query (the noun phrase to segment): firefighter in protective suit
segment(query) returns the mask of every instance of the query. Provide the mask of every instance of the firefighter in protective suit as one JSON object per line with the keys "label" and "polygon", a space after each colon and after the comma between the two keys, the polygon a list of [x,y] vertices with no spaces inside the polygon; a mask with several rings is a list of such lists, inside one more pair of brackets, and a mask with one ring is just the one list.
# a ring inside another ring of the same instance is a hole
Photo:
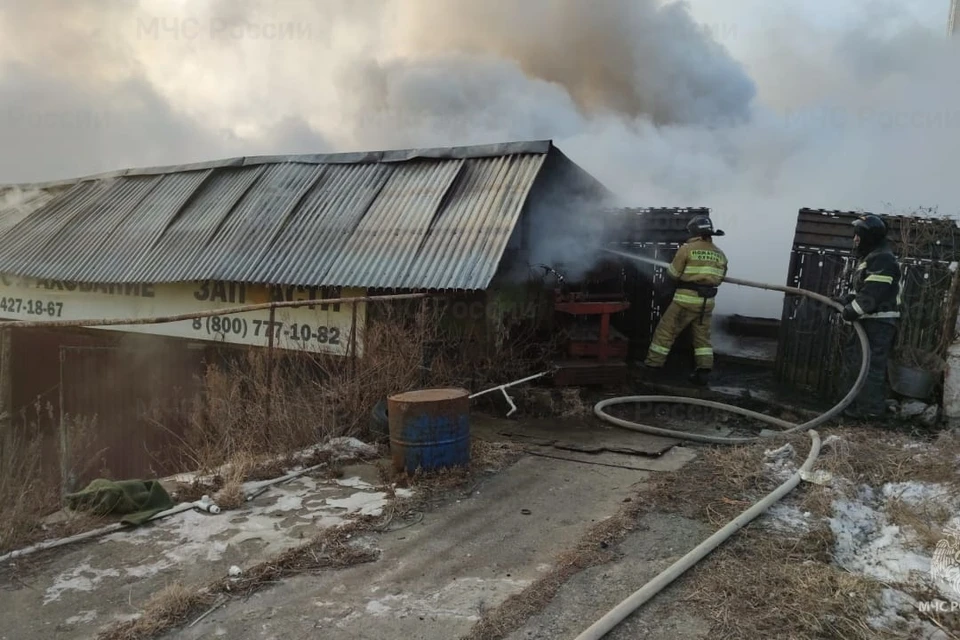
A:
{"label": "firefighter in protective suit", "polygon": [[[870,365],[864,387],[843,415],[855,419],[874,419],[886,416],[886,372],[888,359],[894,345],[899,323],[902,292],[900,266],[888,243],[886,223],[876,215],[864,215],[854,221],[854,247],[858,263],[851,280],[850,293],[838,302],[844,305],[842,316],[846,322],[860,321],[868,338],[870,347]],[[859,339],[854,333],[845,347],[846,378],[852,385],[859,373],[861,359]]]}
{"label": "firefighter in protective suit", "polygon": [[691,377],[692,382],[700,386],[705,386],[713,366],[713,353],[710,334],[712,314],[719,285],[723,282],[727,272],[727,257],[712,241],[713,236],[724,236],[724,232],[713,228],[712,222],[708,216],[697,216],[688,223],[687,230],[692,237],[679,248],[667,272],[677,287],[671,303],[662,317],[655,331],[643,368],[649,371],[662,369],[676,339],[688,325],[692,325],[696,370]]}

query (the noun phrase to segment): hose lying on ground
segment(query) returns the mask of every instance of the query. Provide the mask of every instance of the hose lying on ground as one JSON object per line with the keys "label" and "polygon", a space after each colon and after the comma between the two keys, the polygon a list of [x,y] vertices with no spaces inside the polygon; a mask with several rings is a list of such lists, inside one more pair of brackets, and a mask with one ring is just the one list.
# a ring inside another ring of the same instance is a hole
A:
{"label": "hose lying on ground", "polygon": [[[39,551],[55,548],[101,536],[129,528],[129,526],[118,522],[97,529],[91,530],[69,537],[41,542],[28,547],[10,552],[0,556],[0,563],[26,556]],[[168,510],[156,514],[144,521],[148,522],[174,515],[196,508],[196,503],[189,502],[180,504]]]}
{"label": "hose lying on ground", "polygon": [[[578,636],[575,640],[598,640],[744,526],[764,512],[799,484],[802,474],[813,468],[820,451],[820,437],[813,429],[836,416],[853,401],[864,385],[869,367],[869,342],[860,322],[853,322],[861,347],[861,368],[858,378],[849,392],[838,404],[820,416],[801,424],[795,424],[769,416],[723,403],[691,398],[655,395],[612,398],[599,402],[594,408],[595,414],[601,419],[620,427],[649,434],[712,444],[747,444],[766,438],[807,431],[812,439],[810,454],[800,470],[773,492],[755,504],[629,597]],[[710,436],[654,427],[613,417],[603,410],[610,405],[641,403],[677,403],[701,406],[734,413],[780,427],[782,431],[741,438]],[[839,304],[823,295],[801,289],[763,284],[726,277],[726,283],[805,296],[825,304],[837,310],[843,309]],[[666,263],[623,252],[607,250],[618,255],[668,268]]]}
{"label": "hose lying on ground", "polygon": [[758,502],[726,525],[602,617],[577,637],[575,640],[599,640],[616,626],[686,571],[700,561],[744,526],[760,515],[797,486],[801,480],[801,473],[810,471],[818,458],[821,443],[817,431],[809,431],[812,443],[809,455],[800,469],[774,491]]}

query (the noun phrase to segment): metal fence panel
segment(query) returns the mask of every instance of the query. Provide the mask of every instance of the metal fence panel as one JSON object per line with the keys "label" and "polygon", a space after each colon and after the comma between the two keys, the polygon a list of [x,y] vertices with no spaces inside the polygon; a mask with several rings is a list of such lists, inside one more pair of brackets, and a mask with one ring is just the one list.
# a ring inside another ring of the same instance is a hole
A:
{"label": "metal fence panel", "polygon": [[[903,312],[896,348],[911,347],[943,356],[954,337],[957,309],[958,272],[955,264],[960,258],[960,231],[951,220],[882,216],[889,226],[892,247],[900,259],[903,276]],[[775,373],[778,382],[796,390],[809,392],[824,400],[835,400],[844,395],[853,381],[842,378],[842,345],[852,337],[852,328],[841,321],[838,314],[823,305],[796,296],[787,296],[784,301]],[[787,284],[835,298],[847,293],[849,280],[857,261],[851,253],[853,233],[852,222],[860,213],[802,209],[799,213]]]}

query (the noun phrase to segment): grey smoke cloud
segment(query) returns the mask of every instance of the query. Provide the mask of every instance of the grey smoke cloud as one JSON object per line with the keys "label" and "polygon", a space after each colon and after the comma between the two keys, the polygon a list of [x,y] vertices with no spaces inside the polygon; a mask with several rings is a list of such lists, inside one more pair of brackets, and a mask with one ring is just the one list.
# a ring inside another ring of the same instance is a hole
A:
{"label": "grey smoke cloud", "polygon": [[700,122],[718,117],[746,121],[756,88],[739,63],[733,60],[709,35],[709,31],[695,23],[683,3],[662,4],[653,0],[530,0],[520,3],[509,0],[488,0],[484,2],[451,2],[447,0],[417,0],[399,5],[398,39],[405,52],[422,55],[454,52],[492,55],[516,62],[527,76],[561,85],[587,115],[614,112],[631,118],[646,116],[658,124]]}
{"label": "grey smoke cloud", "polygon": [[[960,139],[959,50],[894,3],[865,3],[852,29],[826,29],[806,19],[799,2],[758,32],[739,24],[726,25],[718,35],[755,39],[761,54],[741,65],[714,38],[718,30],[697,25],[684,4],[645,0],[528,0],[524,2],[441,0],[276,0],[31,1],[10,0],[0,10],[0,182],[53,179],[130,166],[187,162],[223,156],[476,143],[553,137],[563,151],[633,206],[711,206],[719,226],[728,232],[721,245],[731,258],[731,275],[782,283],[785,278],[796,213],[801,206],[875,209],[937,205],[954,215],[960,207],[950,167]],[[719,311],[778,316],[781,302],[774,295],[730,288],[718,299]]]}
{"label": "grey smoke cloud", "polygon": [[204,161],[212,157],[250,154],[253,148],[262,153],[301,153],[326,151],[330,145],[300,118],[288,118],[271,125],[259,139],[243,140],[229,130],[215,131],[177,112],[142,79],[131,79],[111,86],[108,100],[97,90],[67,81],[42,76],[28,68],[6,66],[0,72],[0,183],[13,183],[54,180],[135,166],[145,166]]}

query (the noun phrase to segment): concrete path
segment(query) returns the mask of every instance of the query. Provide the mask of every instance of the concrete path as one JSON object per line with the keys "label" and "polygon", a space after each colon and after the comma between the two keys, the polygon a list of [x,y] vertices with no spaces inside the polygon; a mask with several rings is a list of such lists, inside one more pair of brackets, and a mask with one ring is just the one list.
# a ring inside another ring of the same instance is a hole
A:
{"label": "concrete path", "polygon": [[[653,515],[642,517],[638,530],[628,536],[617,548],[620,558],[616,561],[585,570],[568,581],[545,610],[532,618],[520,629],[508,636],[506,640],[571,640],[714,532],[702,523],[675,515]],[[608,634],[605,640],[705,640],[710,630],[710,624],[695,612],[675,603],[675,582],[638,611],[629,617]]]}
{"label": "concrete path", "polygon": [[234,640],[309,638],[427,640],[452,640],[468,632],[485,609],[494,607],[550,570],[557,555],[572,548],[595,522],[615,514],[626,496],[635,494],[639,485],[649,476],[648,472],[526,456],[513,466],[486,481],[472,496],[426,515],[420,525],[372,537],[367,541],[383,549],[380,561],[343,570],[293,578],[248,599],[222,607],[194,627],[169,634],[169,638],[192,640],[225,637]]}

